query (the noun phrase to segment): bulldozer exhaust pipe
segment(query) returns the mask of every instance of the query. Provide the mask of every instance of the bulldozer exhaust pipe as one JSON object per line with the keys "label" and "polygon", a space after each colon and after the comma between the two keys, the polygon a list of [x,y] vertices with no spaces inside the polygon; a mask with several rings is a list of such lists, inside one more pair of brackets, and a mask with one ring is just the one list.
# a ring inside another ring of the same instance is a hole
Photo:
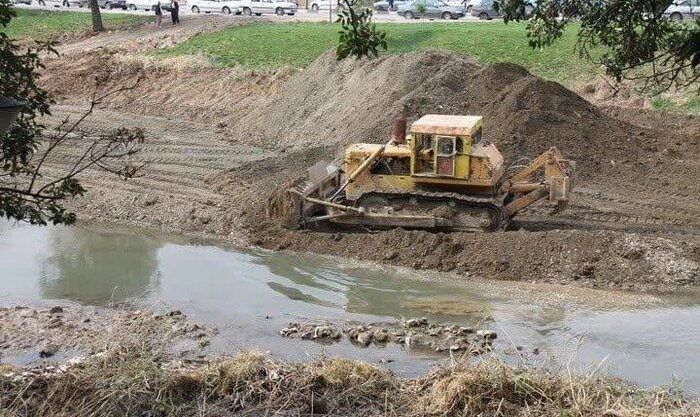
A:
{"label": "bulldozer exhaust pipe", "polygon": [[391,133],[392,142],[395,144],[405,144],[406,140],[406,117],[402,115],[394,119],[392,126]]}

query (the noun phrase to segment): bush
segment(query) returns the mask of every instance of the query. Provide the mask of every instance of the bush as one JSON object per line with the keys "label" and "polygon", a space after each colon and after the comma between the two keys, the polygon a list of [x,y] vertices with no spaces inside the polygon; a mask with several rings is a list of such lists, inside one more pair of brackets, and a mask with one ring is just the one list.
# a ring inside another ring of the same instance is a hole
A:
{"label": "bush", "polygon": [[339,44],[336,51],[337,59],[341,60],[349,56],[354,56],[357,60],[364,56],[369,57],[377,57],[379,52],[379,48],[387,49],[386,32],[376,30],[376,25],[371,23],[372,15],[372,10],[366,7],[356,9],[358,6],[358,0],[343,0],[344,6],[338,16],[342,27],[340,31]]}

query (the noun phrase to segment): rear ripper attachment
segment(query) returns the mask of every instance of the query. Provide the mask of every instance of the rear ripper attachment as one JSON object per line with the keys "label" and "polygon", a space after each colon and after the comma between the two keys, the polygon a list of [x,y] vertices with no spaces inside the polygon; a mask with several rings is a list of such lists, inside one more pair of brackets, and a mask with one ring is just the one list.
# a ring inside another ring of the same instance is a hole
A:
{"label": "rear ripper attachment", "polygon": [[558,212],[567,206],[573,186],[575,162],[564,159],[554,146],[504,177],[503,157],[495,146],[482,138],[483,117],[478,116],[426,115],[413,123],[407,135],[405,118],[395,120],[392,130],[392,139],[385,144],[356,143],[346,148],[342,169],[334,163],[320,162],[309,168],[307,177],[296,182],[292,187],[270,199],[269,215],[280,217],[289,228],[311,228],[337,226],[371,229],[404,228],[443,231],[463,231],[486,232],[502,230],[517,213],[534,203],[546,197]]}

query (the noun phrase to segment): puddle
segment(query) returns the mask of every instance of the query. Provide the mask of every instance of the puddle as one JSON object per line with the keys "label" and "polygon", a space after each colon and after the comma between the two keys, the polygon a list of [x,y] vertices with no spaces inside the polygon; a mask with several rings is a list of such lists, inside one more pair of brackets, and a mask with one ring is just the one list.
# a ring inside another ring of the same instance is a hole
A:
{"label": "puddle", "polygon": [[[387,268],[360,267],[325,258],[266,252],[238,252],[210,246],[192,246],[128,234],[79,228],[18,226],[0,222],[0,304],[29,303],[41,300],[70,300],[89,305],[105,305],[113,301],[131,300],[159,308],[179,308],[195,321],[218,327],[222,334],[213,340],[212,350],[225,351],[241,348],[258,348],[287,359],[302,359],[323,353],[378,362],[388,359],[395,361],[388,366],[399,373],[414,374],[425,371],[437,358],[432,355],[407,351],[401,346],[358,348],[345,341],[331,345],[281,338],[277,332],[289,322],[325,319],[340,323],[344,321],[392,321],[406,317],[425,316],[432,320],[493,329],[499,333],[498,344],[539,348],[548,357],[571,363],[576,368],[594,367],[604,360],[608,371],[643,385],[665,384],[678,376],[687,392],[700,393],[700,363],[696,359],[700,354],[700,306],[697,299],[670,302],[663,306],[636,308],[627,303],[621,309],[612,297],[609,305],[586,308],[570,303],[549,303],[522,297],[526,291],[507,283],[486,285],[479,283],[459,285],[421,280],[426,274]],[[493,290],[501,286],[509,290]]]}

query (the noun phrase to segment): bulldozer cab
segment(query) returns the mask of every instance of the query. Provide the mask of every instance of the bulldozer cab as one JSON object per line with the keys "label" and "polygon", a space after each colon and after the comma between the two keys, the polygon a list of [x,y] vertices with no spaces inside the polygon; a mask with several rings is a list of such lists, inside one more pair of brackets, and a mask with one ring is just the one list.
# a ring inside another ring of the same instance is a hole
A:
{"label": "bulldozer cab", "polygon": [[409,139],[409,145],[411,152],[411,175],[415,177],[446,177],[460,179],[467,179],[470,175],[470,158],[473,144],[480,139],[483,122],[483,118],[479,116],[426,115],[412,124]]}

